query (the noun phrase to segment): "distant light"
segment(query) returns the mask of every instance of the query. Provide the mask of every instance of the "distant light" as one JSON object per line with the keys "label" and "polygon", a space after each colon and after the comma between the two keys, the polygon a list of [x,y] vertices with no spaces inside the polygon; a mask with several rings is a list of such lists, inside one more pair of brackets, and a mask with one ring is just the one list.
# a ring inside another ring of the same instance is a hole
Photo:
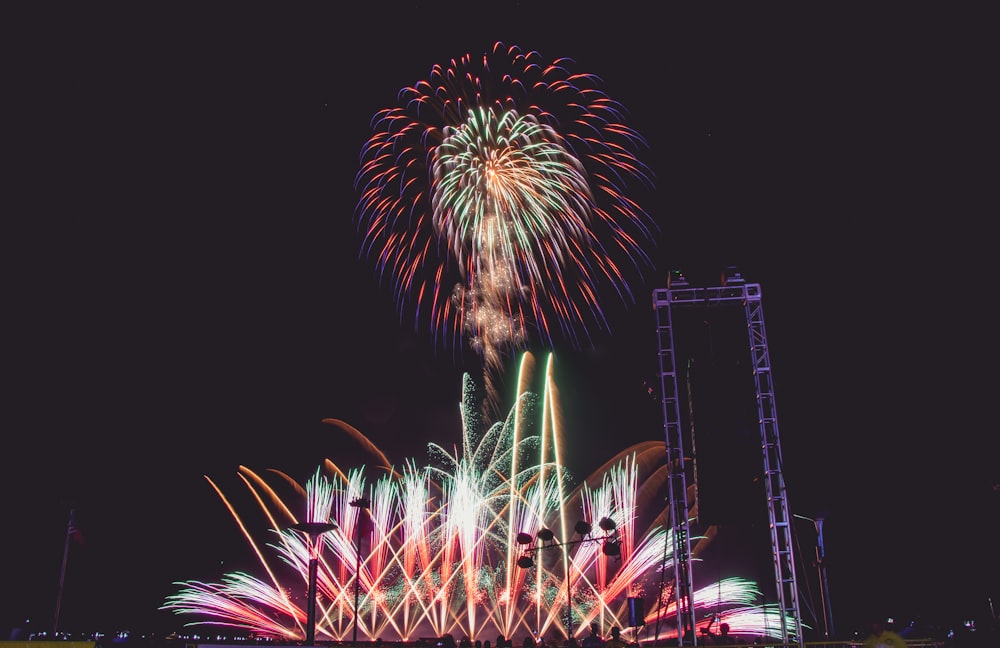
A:
{"label": "distant light", "polygon": [[727,266],[722,273],[722,285],[738,284],[742,284],[746,282],[742,277],[736,266]]}
{"label": "distant light", "polygon": [[689,285],[683,273],[679,270],[673,270],[668,274],[667,283],[667,287],[686,287]]}

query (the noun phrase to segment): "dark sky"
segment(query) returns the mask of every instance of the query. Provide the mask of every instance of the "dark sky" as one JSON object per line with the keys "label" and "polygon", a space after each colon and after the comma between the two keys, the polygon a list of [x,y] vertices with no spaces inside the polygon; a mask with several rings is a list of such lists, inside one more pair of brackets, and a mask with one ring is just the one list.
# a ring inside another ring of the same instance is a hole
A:
{"label": "dark sky", "polygon": [[107,3],[6,3],[1,11],[5,169],[3,235],[3,523],[0,626],[51,624],[68,509],[75,504],[87,544],[73,549],[61,613],[62,627],[175,628],[179,622],[157,609],[178,579],[213,579],[245,558],[246,547],[203,475],[236,488],[236,467],[279,468],[305,480],[324,459],[350,452],[325,417],[350,421],[398,460],[425,457],[426,442],[457,440],[460,378],[471,362],[400,322],[391,298],[359,254],[353,182],[371,116],[438,63],[488,50],[497,40],[576,61],[577,70],[596,73],[651,146],[641,155],[655,173],[655,190],[638,197],[662,229],[645,283],[634,284],[636,306],[612,310],[614,335],[598,335],[594,350],[560,356],[572,425],[582,441],[578,469],[584,474],[633,441],[662,437],[662,422],[642,386],[657,370],[650,294],[678,267],[697,283],[712,283],[725,265],[736,265],[748,281],[761,284],[791,511],[810,518],[824,511],[833,620],[846,630],[871,613],[942,620],[983,614],[998,589],[997,429],[985,406],[994,398],[995,329],[991,324],[996,202],[986,164],[995,157],[995,111],[990,110],[996,48],[982,33],[985,20],[965,8],[903,5],[703,6],[699,11],[627,2],[594,8],[572,3],[498,2],[480,10],[469,4],[401,4]]}

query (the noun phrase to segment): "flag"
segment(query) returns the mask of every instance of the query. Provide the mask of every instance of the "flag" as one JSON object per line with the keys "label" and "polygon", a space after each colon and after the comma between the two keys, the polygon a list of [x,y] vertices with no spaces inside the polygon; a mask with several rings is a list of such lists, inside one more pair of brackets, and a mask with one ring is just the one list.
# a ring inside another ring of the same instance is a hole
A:
{"label": "flag", "polygon": [[72,540],[81,545],[84,545],[84,540],[83,535],[75,521],[75,511],[71,511],[67,531],[67,537]]}

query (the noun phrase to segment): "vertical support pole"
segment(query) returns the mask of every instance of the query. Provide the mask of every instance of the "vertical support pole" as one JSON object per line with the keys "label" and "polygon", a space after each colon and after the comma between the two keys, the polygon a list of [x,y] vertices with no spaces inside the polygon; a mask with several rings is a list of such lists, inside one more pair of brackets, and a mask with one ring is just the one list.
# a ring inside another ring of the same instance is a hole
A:
{"label": "vertical support pole", "polygon": [[308,575],[307,627],[305,646],[311,646],[315,645],[316,610],[316,599],[318,560],[316,556],[315,541],[313,537],[310,548],[310,555]]}
{"label": "vertical support pole", "polygon": [[58,639],[57,635],[58,631],[62,599],[66,573],[71,534],[74,524],[74,511],[71,509],[64,545],[64,549],[61,568],[54,614],[53,627],[53,639]]}
{"label": "vertical support pole", "polygon": [[368,509],[370,505],[370,501],[362,496],[348,503],[352,507],[358,509],[357,516],[355,520],[356,540],[356,561],[354,595],[353,645],[357,645],[358,626],[359,616],[359,596],[361,557],[361,509]]}
{"label": "vertical support pole", "polygon": [[307,621],[305,645],[312,647],[315,643],[317,582],[318,568],[318,557],[320,549],[319,539],[322,534],[335,528],[336,524],[329,522],[308,521],[292,525],[288,528],[304,533],[307,537],[307,544],[309,553],[308,572]]}
{"label": "vertical support pole", "polygon": [[359,590],[360,578],[361,556],[360,519],[360,514],[356,522],[356,562],[354,592],[354,608],[353,631],[353,645],[357,646],[358,628],[359,604]]}
{"label": "vertical support pole", "polygon": [[830,640],[834,633],[834,628],[825,561],[825,553],[823,535],[823,517],[817,517],[814,522],[817,534],[817,564],[819,571],[821,596],[824,612],[824,632],[826,640]]}
{"label": "vertical support pole", "polygon": [[567,639],[571,640],[573,636],[572,621],[572,610],[571,587],[571,581],[569,571],[569,562],[567,562],[566,584],[567,604],[566,612],[567,610]]}

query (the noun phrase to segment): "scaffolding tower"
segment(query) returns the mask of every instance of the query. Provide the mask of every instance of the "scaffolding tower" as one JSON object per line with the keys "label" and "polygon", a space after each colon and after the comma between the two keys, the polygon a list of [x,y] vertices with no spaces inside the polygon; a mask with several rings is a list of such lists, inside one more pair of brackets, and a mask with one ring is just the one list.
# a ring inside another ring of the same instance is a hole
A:
{"label": "scaffolding tower", "polygon": [[722,285],[717,287],[691,287],[679,272],[672,272],[666,289],[654,289],[653,296],[659,352],[659,369],[668,467],[668,495],[673,544],[674,589],[679,645],[698,645],[693,602],[693,583],[690,529],[691,516],[688,500],[688,474],[693,462],[686,460],[681,419],[672,312],[673,308],[696,308],[727,303],[742,305],[748,330],[749,350],[757,403],[765,491],[776,588],[781,614],[782,642],[804,645],[793,554],[791,519],[782,472],[782,462],[770,361],[767,348],[760,285],[747,283],[731,267],[723,276]]}

